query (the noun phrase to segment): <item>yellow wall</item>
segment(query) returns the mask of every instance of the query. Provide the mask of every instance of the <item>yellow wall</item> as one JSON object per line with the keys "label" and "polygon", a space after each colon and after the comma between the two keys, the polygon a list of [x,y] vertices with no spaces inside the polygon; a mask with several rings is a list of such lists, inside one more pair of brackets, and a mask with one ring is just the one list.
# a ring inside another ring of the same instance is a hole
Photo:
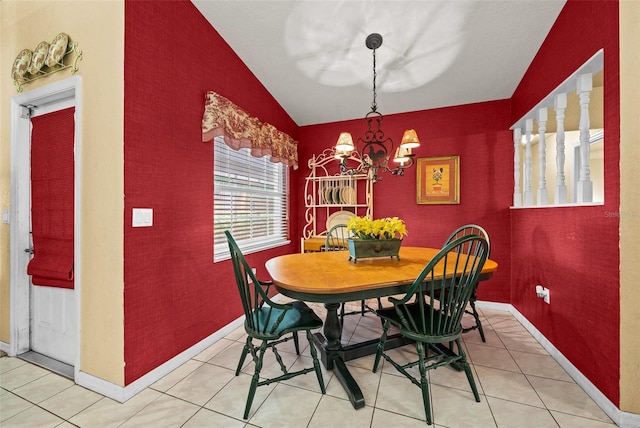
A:
{"label": "yellow wall", "polygon": [[640,30],[637,25],[640,20],[640,1],[620,1],[620,51],[621,147],[620,166],[621,182],[620,225],[621,277],[620,300],[620,370],[621,374],[620,393],[620,410],[640,415],[640,395],[637,390],[640,383],[640,337],[638,333],[640,325],[640,272],[637,267],[640,248],[640,171],[637,166],[640,161],[640,146],[637,142],[640,129],[640,52],[637,47],[640,43]]}
{"label": "yellow wall", "polygon": [[[0,210],[9,210],[10,206],[10,97],[17,94],[9,73],[14,59],[23,48],[34,49],[40,41],[50,41],[60,32],[65,32],[78,43],[84,58],[78,63],[79,73],[82,77],[82,138],[81,157],[82,173],[80,178],[82,205],[80,209],[82,224],[81,236],[80,287],[82,312],[80,316],[80,370],[119,385],[124,385],[123,268],[123,170],[124,28],[124,3],[120,1],[29,1],[1,0],[0,5],[1,34],[0,93],[1,132],[0,137]],[[9,315],[9,226],[0,224],[0,341],[9,342],[10,336]],[[23,86],[26,91],[70,77],[70,71],[66,70]]]}

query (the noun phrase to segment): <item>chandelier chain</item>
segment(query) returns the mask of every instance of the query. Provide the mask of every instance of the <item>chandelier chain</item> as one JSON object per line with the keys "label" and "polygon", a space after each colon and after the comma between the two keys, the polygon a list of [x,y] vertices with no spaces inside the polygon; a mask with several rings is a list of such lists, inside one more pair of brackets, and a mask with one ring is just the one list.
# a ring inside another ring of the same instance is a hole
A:
{"label": "chandelier chain", "polygon": [[373,99],[371,108],[373,112],[377,112],[377,104],[376,99],[377,95],[376,90],[376,79],[377,75],[376,68],[376,50],[374,47],[373,52]]}

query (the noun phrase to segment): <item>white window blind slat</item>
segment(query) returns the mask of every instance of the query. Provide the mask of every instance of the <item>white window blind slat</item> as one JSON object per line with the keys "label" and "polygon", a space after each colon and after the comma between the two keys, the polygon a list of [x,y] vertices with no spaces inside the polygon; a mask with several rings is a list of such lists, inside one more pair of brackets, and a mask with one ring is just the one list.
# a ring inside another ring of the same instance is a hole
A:
{"label": "white window blind slat", "polygon": [[249,253],[288,244],[288,170],[288,166],[271,162],[268,156],[258,158],[251,156],[249,149],[233,150],[226,145],[221,137],[214,139],[214,262],[230,258],[226,237],[223,231],[230,230],[243,253]]}

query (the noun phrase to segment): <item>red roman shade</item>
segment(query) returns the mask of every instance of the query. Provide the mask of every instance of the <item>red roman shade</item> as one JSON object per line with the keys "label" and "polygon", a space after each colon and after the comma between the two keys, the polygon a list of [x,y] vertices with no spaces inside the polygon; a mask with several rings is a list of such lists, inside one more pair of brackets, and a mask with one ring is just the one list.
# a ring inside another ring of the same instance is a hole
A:
{"label": "red roman shade", "polygon": [[32,236],[34,255],[27,268],[27,273],[32,276],[32,283],[36,285],[67,288],[74,288],[74,115],[74,107],[32,118],[31,156]]}

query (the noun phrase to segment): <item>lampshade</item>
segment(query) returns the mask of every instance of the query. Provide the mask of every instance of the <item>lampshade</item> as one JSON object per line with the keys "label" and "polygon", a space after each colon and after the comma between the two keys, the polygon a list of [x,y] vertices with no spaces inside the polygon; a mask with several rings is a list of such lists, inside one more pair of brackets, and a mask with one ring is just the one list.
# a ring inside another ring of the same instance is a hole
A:
{"label": "lampshade", "polygon": [[401,142],[400,147],[406,149],[410,149],[415,148],[421,146],[416,132],[414,129],[409,129],[404,132]]}
{"label": "lampshade", "polygon": [[411,149],[406,149],[402,147],[398,147],[396,150],[395,155],[393,161],[397,163],[401,163],[402,164],[409,161],[411,158],[412,152],[411,154]]}
{"label": "lampshade", "polygon": [[354,150],[354,145],[352,137],[349,132],[341,132],[337,142],[335,148],[337,152],[346,152],[348,154]]}

